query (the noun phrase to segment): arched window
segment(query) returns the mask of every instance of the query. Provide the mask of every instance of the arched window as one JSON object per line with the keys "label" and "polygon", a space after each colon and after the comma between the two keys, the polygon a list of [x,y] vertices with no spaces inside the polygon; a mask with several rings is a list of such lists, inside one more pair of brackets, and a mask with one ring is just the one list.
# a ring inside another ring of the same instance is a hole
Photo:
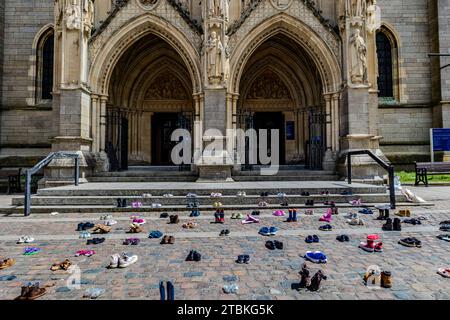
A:
{"label": "arched window", "polygon": [[36,88],[36,101],[39,103],[48,100],[52,100],[53,80],[54,58],[54,33],[52,28],[43,34],[39,40],[37,49]]}
{"label": "arched window", "polygon": [[399,100],[399,90],[398,67],[398,57],[397,44],[393,36],[388,29],[382,27],[377,33],[376,38],[378,65],[378,83],[379,97],[383,98]]}

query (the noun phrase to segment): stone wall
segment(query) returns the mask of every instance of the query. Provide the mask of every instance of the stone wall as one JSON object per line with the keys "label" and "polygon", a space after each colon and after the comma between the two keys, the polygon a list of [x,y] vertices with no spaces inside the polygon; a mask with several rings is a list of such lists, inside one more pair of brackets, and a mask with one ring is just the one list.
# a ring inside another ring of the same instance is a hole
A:
{"label": "stone wall", "polygon": [[[49,106],[34,106],[34,83],[33,69],[36,63],[33,42],[38,32],[46,25],[53,22],[53,0],[2,0],[0,6],[0,14],[4,19],[0,18],[0,29],[4,21],[4,30],[0,37],[1,43],[0,48],[3,64],[1,83],[1,104],[2,108],[0,116],[0,167],[9,166],[28,166],[33,165],[41,158],[50,152],[51,144],[50,140],[51,134],[51,111]],[[4,16],[1,12],[4,7]]]}

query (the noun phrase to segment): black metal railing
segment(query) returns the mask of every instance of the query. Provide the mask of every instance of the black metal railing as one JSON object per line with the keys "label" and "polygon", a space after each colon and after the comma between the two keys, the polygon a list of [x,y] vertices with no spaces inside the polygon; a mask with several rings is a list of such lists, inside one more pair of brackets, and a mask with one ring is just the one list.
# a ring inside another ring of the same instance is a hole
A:
{"label": "black metal railing", "polygon": [[348,184],[352,184],[352,166],[351,157],[354,155],[368,155],[378,164],[384,169],[388,172],[389,178],[389,185],[390,201],[391,209],[396,209],[396,202],[394,182],[394,167],[386,162],[378,156],[374,154],[371,150],[363,149],[361,150],[354,150],[346,152],[347,158],[347,170]]}
{"label": "black metal railing", "polygon": [[31,210],[31,181],[32,175],[39,171],[50,163],[54,159],[68,158],[72,158],[75,160],[74,169],[74,176],[75,186],[78,186],[79,182],[79,156],[77,153],[63,152],[54,152],[49,154],[46,158],[42,160],[32,168],[26,171],[25,191],[24,198],[24,215],[29,217]]}

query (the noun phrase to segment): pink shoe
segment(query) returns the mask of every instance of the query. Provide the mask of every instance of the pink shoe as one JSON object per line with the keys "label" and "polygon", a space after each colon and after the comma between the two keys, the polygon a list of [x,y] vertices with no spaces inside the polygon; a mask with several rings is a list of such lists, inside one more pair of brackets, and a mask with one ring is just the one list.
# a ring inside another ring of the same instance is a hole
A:
{"label": "pink shoe", "polygon": [[259,223],[259,219],[256,218],[251,215],[247,215],[248,219],[254,222],[255,223]]}
{"label": "pink shoe", "polygon": [[275,216],[285,216],[285,212],[282,210],[277,210],[272,214]]}
{"label": "pink shoe", "polygon": [[361,199],[356,199],[358,200],[353,200],[349,202],[350,204],[355,206],[359,205],[363,204],[362,203]]}
{"label": "pink shoe", "polygon": [[369,242],[361,242],[359,246],[359,248],[363,249],[365,251],[370,252],[374,252],[375,248],[373,242],[371,241],[367,241]]}
{"label": "pink shoe", "polygon": [[132,208],[141,208],[142,206],[142,202],[132,202]]}
{"label": "pink shoe", "polygon": [[331,222],[332,220],[332,211],[330,207],[327,211],[327,213],[320,218],[319,221]]}
{"label": "pink shoe", "polygon": [[141,225],[145,224],[146,223],[145,219],[133,219],[133,223],[135,223]]}

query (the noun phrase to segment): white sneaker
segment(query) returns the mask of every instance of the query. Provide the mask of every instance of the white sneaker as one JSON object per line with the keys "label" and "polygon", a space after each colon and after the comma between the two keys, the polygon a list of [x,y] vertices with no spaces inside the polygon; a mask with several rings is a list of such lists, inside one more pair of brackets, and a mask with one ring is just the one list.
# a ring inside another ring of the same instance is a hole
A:
{"label": "white sneaker", "polygon": [[105,216],[101,216],[100,219],[101,220],[109,220],[113,218],[112,215],[103,215]]}
{"label": "white sneaker", "polygon": [[150,198],[153,196],[151,194],[147,193],[146,193],[141,196],[144,198]]}
{"label": "white sneaker", "polygon": [[111,254],[109,268],[118,268],[119,266],[119,262],[120,258],[121,258],[119,254],[113,254],[112,256]]}
{"label": "white sneaker", "polygon": [[138,261],[138,257],[139,256],[135,255],[130,256],[124,253],[119,259],[119,268],[125,268],[137,262]]}
{"label": "white sneaker", "polygon": [[155,203],[151,204],[151,207],[154,208],[161,208],[162,206],[162,204],[158,203]]}
{"label": "white sneaker", "polygon": [[48,215],[54,216],[59,215],[59,212],[53,212]]}
{"label": "white sneaker", "polygon": [[164,194],[163,197],[168,198],[174,197],[173,196],[173,194],[167,193],[168,194]]}
{"label": "white sneaker", "polygon": [[23,236],[18,239],[17,244],[28,243],[34,242],[35,240],[34,238],[27,236]]}

